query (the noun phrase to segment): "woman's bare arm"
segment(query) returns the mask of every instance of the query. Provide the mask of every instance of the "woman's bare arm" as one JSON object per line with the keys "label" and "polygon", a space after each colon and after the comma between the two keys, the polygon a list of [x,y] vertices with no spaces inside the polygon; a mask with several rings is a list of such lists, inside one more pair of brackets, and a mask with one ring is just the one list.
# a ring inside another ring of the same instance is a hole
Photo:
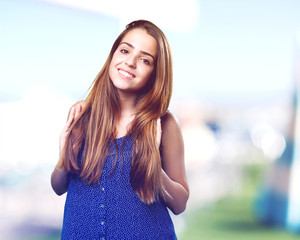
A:
{"label": "woman's bare arm", "polygon": [[70,178],[70,176],[68,172],[63,169],[61,169],[55,168],[51,176],[51,185],[55,193],[60,196],[61,195],[65,193],[68,189]]}
{"label": "woman's bare arm", "polygon": [[[57,195],[61,195],[68,191],[67,190],[69,185],[70,175],[63,167],[63,163],[59,160],[51,176],[51,185],[53,189]],[[84,102],[82,101],[78,102],[72,106],[69,112],[68,117],[66,124],[63,129],[60,136],[59,147],[59,153],[60,155],[64,147],[69,130],[69,129],[73,122],[76,117],[78,116],[82,109]]]}
{"label": "woman's bare arm", "polygon": [[182,134],[178,123],[173,115],[168,111],[163,117],[161,122],[162,126],[161,147],[162,169],[162,177],[164,186],[168,194],[165,194],[164,197],[167,207],[175,214],[177,215],[181,213],[185,210],[187,201],[189,197],[189,189],[187,181],[185,168],[184,157],[184,146]]}

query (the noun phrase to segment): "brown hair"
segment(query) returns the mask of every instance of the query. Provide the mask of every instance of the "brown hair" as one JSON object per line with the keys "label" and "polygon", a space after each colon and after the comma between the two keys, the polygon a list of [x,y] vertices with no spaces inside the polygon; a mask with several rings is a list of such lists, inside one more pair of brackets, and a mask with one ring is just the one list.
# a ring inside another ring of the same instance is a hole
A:
{"label": "brown hair", "polygon": [[[127,25],[125,30],[121,33],[114,43],[107,59],[101,71],[95,78],[83,109],[71,126],[67,140],[61,156],[64,168],[68,171],[78,173],[82,179],[90,184],[99,181],[105,161],[109,151],[110,140],[116,138],[116,127],[120,117],[119,99],[117,91],[109,77],[109,66],[114,53],[118,47],[121,41],[127,33],[133,29],[138,28],[144,29],[148,34],[155,38],[158,44],[158,53],[155,63],[155,67],[145,87],[140,90],[136,105],[135,117],[131,125],[129,132],[134,145],[131,163],[130,178],[130,182],[132,187],[142,201],[146,203],[150,203],[154,202],[157,195],[165,191],[162,184],[161,175],[161,162],[159,150],[156,141],[156,123],[157,119],[164,115],[168,108],[172,91],[172,62],[170,48],[167,39],[161,30],[151,22],[143,20],[138,20]],[[80,168],[77,159],[80,148],[83,148],[85,153],[82,160],[82,164]]]}

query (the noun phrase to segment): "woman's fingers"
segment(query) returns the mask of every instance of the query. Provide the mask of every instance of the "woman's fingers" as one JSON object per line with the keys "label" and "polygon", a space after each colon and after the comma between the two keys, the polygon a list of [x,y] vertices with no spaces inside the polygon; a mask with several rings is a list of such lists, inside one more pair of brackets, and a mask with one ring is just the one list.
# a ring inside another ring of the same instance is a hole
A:
{"label": "woman's fingers", "polygon": [[74,118],[77,118],[80,113],[81,113],[83,105],[84,105],[84,101],[79,101],[81,102],[76,102],[78,103],[74,104],[72,108],[76,109],[75,110],[75,113]]}
{"label": "woman's fingers", "polygon": [[60,138],[59,145],[60,151],[62,150],[65,144],[66,139],[69,132],[71,126],[75,118],[77,118],[80,114],[85,103],[85,101],[81,101],[76,103],[70,108],[70,110],[68,116],[67,121],[61,133]]}
{"label": "woman's fingers", "polygon": [[70,127],[72,124],[74,120],[75,116],[75,108],[72,106],[69,112],[68,118],[66,123],[61,133],[59,142],[59,146],[60,152],[64,147],[67,135],[69,131]]}
{"label": "woman's fingers", "polygon": [[65,129],[68,130],[73,122],[74,119],[78,117],[82,110],[82,108],[84,101],[81,101],[76,103],[71,107],[68,117],[67,122],[65,126]]}
{"label": "woman's fingers", "polygon": [[63,129],[63,132],[68,132],[69,129],[75,117],[75,108],[73,107],[71,107],[68,117],[67,121]]}

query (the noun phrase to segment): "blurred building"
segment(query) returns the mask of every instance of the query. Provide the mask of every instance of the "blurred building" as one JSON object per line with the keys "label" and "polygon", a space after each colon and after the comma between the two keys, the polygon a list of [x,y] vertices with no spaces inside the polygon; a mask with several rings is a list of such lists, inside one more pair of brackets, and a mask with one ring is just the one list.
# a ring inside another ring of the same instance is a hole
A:
{"label": "blurred building", "polygon": [[299,188],[300,182],[300,174],[299,176],[300,168],[300,103],[300,45],[300,31],[298,37],[298,43],[296,75],[296,90],[295,113],[294,137],[293,159],[292,157],[291,174],[290,180],[289,197],[288,205],[287,220],[287,227],[293,231],[300,232],[300,192]]}
{"label": "blurred building", "polygon": [[285,138],[286,138],[286,146],[283,153],[270,168],[265,178],[257,203],[257,218],[264,224],[274,226],[285,227],[294,232],[300,232],[300,189],[299,191],[300,179],[300,110],[299,102],[300,94],[300,74],[299,39],[298,39],[296,59],[295,84],[294,95],[292,96],[290,116],[290,123],[287,130]]}

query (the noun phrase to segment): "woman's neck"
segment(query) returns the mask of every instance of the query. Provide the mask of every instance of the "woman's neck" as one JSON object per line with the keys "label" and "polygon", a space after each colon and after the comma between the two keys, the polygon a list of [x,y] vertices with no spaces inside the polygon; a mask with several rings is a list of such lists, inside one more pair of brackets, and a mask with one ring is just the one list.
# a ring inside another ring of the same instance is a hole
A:
{"label": "woman's neck", "polygon": [[117,129],[116,138],[122,137],[126,135],[130,129],[130,126],[134,118],[136,103],[136,97],[135,95],[127,94],[119,94],[120,106],[120,117],[119,122],[117,126]]}
{"label": "woman's neck", "polygon": [[119,91],[119,101],[120,106],[121,116],[130,114],[128,115],[134,114],[136,106],[136,103],[137,95],[128,93],[120,93]]}

